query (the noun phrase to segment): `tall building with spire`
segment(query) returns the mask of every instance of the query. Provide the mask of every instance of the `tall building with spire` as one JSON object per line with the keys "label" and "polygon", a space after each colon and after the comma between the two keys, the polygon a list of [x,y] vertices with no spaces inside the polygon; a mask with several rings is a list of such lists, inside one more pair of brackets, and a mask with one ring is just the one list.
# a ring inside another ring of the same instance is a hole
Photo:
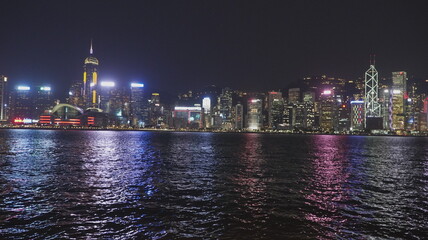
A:
{"label": "tall building with spire", "polygon": [[99,101],[97,93],[98,91],[98,75],[97,68],[99,64],[98,59],[94,57],[93,52],[92,40],[91,39],[90,51],[90,55],[85,59],[83,69],[84,67],[83,80],[83,88],[82,93],[83,91],[84,104],[86,108],[99,108]]}
{"label": "tall building with spire", "polygon": [[381,111],[381,106],[379,102],[379,91],[378,72],[375,67],[375,55],[370,56],[370,67],[365,73],[365,98],[364,103],[365,125],[365,129],[382,129],[383,127]]}

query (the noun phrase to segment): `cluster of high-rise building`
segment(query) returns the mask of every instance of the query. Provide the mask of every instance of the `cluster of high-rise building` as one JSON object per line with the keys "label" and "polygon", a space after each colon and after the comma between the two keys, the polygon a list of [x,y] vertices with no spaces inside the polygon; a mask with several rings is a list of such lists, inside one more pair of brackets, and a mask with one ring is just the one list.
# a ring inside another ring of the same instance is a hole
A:
{"label": "cluster of high-rise building", "polygon": [[131,82],[124,86],[112,81],[99,80],[98,74],[99,60],[94,56],[91,42],[90,55],[84,60],[83,77],[71,85],[66,102],[61,103],[52,97],[52,88],[48,86],[37,86],[19,85],[7,91],[8,78],[0,75],[0,119],[3,123],[20,124],[36,124],[44,126],[79,126],[187,129],[230,131],[266,131],[348,133],[375,131],[382,133],[422,133],[427,131],[428,100],[425,87],[426,81],[409,81],[405,71],[393,72],[390,78],[380,78],[373,61],[363,78],[351,80],[323,75],[306,77],[302,78],[292,87],[265,92],[248,92],[210,86],[197,90],[190,90],[179,95],[174,104],[161,103],[160,93],[147,93],[142,82]]}

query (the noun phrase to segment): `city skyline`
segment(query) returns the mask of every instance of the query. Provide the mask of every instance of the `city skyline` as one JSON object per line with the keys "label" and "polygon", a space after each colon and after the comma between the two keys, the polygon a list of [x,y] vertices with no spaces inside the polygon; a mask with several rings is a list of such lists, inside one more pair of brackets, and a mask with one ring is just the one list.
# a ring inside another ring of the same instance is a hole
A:
{"label": "city skyline", "polygon": [[[426,79],[427,73],[425,67],[428,63],[424,56],[427,49],[423,28],[428,20],[416,3],[402,5],[398,2],[381,1],[372,4],[371,10],[363,10],[364,4],[316,3],[306,1],[290,3],[271,2],[263,4],[238,2],[225,4],[206,2],[168,2],[164,4],[131,2],[125,8],[113,3],[90,2],[81,10],[79,3],[58,4],[45,0],[41,4],[19,6],[11,2],[4,5],[5,13],[0,24],[7,36],[1,40],[0,51],[3,56],[0,60],[1,72],[14,84],[50,84],[55,90],[55,94],[64,95],[73,82],[81,79],[82,60],[88,55],[90,39],[94,40],[94,54],[100,61],[100,80],[113,80],[123,84],[134,81],[144,82],[147,87],[154,90],[161,89],[172,94],[209,85],[228,86],[235,89],[264,90],[283,88],[300,77],[324,74],[351,79],[363,77],[369,62],[369,54],[376,54],[379,77],[390,77],[393,71],[407,71],[410,78]],[[31,34],[37,32],[37,37],[31,39]],[[37,11],[44,12],[43,16],[37,15]],[[18,21],[5,21],[14,18]]]}

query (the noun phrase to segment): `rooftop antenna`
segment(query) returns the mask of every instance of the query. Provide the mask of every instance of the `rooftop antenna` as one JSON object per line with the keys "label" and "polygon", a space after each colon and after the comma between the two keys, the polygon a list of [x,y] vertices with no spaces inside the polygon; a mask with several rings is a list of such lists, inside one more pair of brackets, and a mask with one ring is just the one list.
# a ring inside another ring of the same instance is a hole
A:
{"label": "rooftop antenna", "polygon": [[91,37],[90,49],[90,53],[92,56],[93,52],[92,39]]}

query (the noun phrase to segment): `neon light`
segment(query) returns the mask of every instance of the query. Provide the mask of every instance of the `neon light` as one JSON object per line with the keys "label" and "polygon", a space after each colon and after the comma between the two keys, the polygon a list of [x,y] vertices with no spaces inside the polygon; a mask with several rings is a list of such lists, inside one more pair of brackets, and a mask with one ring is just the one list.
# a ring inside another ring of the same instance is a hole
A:
{"label": "neon light", "polygon": [[90,87],[94,87],[95,85],[96,84],[92,82],[91,84],[90,82]]}
{"label": "neon light", "polygon": [[51,87],[45,86],[44,87],[40,87],[40,90],[45,91],[51,91]]}
{"label": "neon light", "polygon": [[365,102],[363,101],[351,101],[351,104],[362,104]]}
{"label": "neon light", "polygon": [[385,88],[384,93],[388,93],[389,91],[390,90],[386,89]]}
{"label": "neon light", "polygon": [[401,90],[395,89],[393,90],[393,94],[400,94],[401,92]]}
{"label": "neon light", "polygon": [[17,90],[22,91],[26,91],[30,90],[30,87],[28,86],[19,86],[18,85]]}
{"label": "neon light", "polygon": [[159,93],[152,93],[152,96],[159,96]]}
{"label": "neon light", "polygon": [[92,93],[92,103],[95,104],[96,102],[97,95],[96,94],[96,90],[93,90]]}
{"label": "neon light", "polygon": [[201,111],[202,108],[200,107],[180,107],[178,106],[174,108],[174,110],[178,110],[191,111]]}
{"label": "neon light", "polygon": [[93,72],[93,79],[92,79],[94,84],[96,85],[97,83],[97,72]]}
{"label": "neon light", "polygon": [[14,123],[22,123],[27,124],[35,122],[31,119],[26,118],[22,119],[20,118],[16,118],[15,120],[14,118]]}
{"label": "neon light", "polygon": [[115,86],[115,82],[109,81],[103,81],[100,83],[102,87],[114,87]]}
{"label": "neon light", "polygon": [[251,102],[254,103],[260,102],[260,99],[252,99]]}
{"label": "neon light", "polygon": [[70,96],[73,95],[72,91],[69,91],[69,94]]}
{"label": "neon light", "polygon": [[323,95],[331,95],[332,93],[332,91],[330,90],[324,90],[323,93]]}
{"label": "neon light", "polygon": [[131,83],[131,87],[134,88],[140,88],[144,87],[144,84],[140,83]]}

